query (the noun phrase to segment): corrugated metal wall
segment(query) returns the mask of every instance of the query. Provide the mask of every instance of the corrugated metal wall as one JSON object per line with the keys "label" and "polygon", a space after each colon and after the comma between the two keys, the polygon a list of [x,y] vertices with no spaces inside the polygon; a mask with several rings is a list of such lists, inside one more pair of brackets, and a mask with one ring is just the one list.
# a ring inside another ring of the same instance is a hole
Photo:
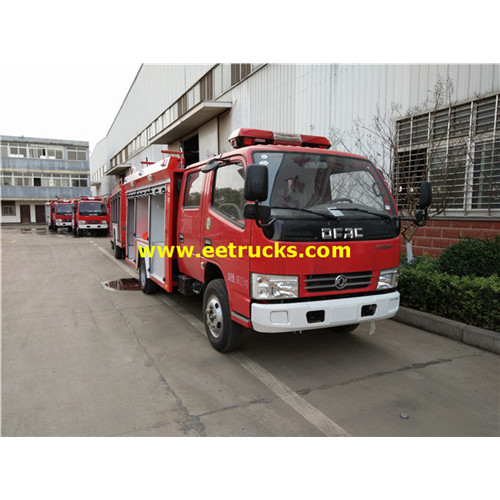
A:
{"label": "corrugated metal wall", "polygon": [[[500,91],[500,65],[482,64],[450,65],[328,64],[267,64],[223,94],[214,96],[219,100],[233,102],[231,111],[219,116],[219,153],[230,149],[227,139],[232,131],[240,127],[253,127],[288,132],[299,132],[328,136],[332,127],[344,133],[347,145],[351,148],[349,132],[356,120],[369,124],[379,109],[383,112],[389,110],[392,103],[398,103],[403,111],[432,102],[432,93],[437,81],[449,78],[453,81],[454,100],[461,101]],[[107,152],[108,160],[121,150],[206,73],[214,64],[180,65],[142,65],[108,133],[107,140]],[[230,65],[224,65],[226,78],[230,75]]]}
{"label": "corrugated metal wall", "polygon": [[355,120],[369,123],[377,113],[377,108],[388,111],[393,103],[399,104],[403,112],[416,106],[423,106],[432,107],[432,94],[437,81],[449,77],[452,81],[454,90],[453,99],[459,101],[470,99],[478,95],[487,95],[500,90],[500,65],[373,65],[319,64],[311,65],[269,64],[219,98],[233,101],[233,110],[219,122],[222,150],[229,150],[226,139],[231,131],[240,127],[251,127],[269,129],[285,132],[301,132],[328,136],[330,128],[334,127],[346,133],[351,129]]}
{"label": "corrugated metal wall", "polygon": [[198,65],[156,65],[146,64],[141,67],[107,135],[109,157],[113,157],[153,121],[191,86],[198,80],[213,66],[212,64]]}

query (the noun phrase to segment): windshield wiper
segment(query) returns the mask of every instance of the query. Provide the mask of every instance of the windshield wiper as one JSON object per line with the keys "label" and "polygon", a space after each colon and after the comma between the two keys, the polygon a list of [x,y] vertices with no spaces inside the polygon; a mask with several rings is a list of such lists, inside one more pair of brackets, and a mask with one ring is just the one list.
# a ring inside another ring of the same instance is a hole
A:
{"label": "windshield wiper", "polygon": [[338,221],[339,219],[338,217],[330,213],[325,213],[319,212],[304,208],[294,207],[272,206],[269,208],[273,209],[294,210],[312,214],[321,216],[328,219]]}
{"label": "windshield wiper", "polygon": [[343,211],[355,211],[372,215],[379,217],[384,219],[393,220],[393,216],[392,216],[388,214],[370,211],[365,209],[363,209],[356,207],[347,207],[341,206],[343,207],[337,207],[338,210]]}

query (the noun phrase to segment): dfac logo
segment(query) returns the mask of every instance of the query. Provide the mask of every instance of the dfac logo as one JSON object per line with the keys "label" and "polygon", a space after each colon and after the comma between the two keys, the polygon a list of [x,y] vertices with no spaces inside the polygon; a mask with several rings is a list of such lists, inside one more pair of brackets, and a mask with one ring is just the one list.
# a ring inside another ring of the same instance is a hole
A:
{"label": "dfac logo", "polygon": [[363,236],[362,232],[364,228],[322,228],[321,230],[322,238],[326,240],[337,239],[349,239],[362,238]]}
{"label": "dfac logo", "polygon": [[336,288],[339,289],[344,289],[347,284],[347,277],[343,275],[338,275],[336,278],[334,283]]}

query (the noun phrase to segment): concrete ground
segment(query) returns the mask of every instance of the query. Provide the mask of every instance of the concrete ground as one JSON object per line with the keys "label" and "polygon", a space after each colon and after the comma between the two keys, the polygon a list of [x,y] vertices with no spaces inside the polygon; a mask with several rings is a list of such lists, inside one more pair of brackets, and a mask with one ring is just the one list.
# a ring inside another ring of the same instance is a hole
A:
{"label": "concrete ground", "polygon": [[216,352],[204,337],[201,325],[201,299],[163,293],[148,296],[139,291],[115,291],[102,285],[108,281],[132,277],[134,270],[113,258],[107,237],[73,238],[72,234],[51,234],[44,228],[2,227],[2,436],[472,436],[498,436],[500,432],[500,370],[497,355],[390,320],[380,322],[373,337],[365,324],[349,335],[320,331],[304,334],[247,334],[239,352],[227,355]]}

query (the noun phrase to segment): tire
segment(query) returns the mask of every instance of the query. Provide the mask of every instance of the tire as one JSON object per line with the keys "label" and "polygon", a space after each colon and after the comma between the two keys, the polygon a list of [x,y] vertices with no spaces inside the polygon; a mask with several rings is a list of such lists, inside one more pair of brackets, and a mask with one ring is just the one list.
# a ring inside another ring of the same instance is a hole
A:
{"label": "tire", "polygon": [[344,325],[340,326],[334,327],[332,329],[335,333],[339,333],[343,334],[346,333],[350,333],[356,329],[359,325],[359,323],[357,324]]}
{"label": "tire", "polygon": [[124,253],[122,249],[119,245],[118,246],[115,240],[114,245],[114,255],[116,259],[123,259]]}
{"label": "tire", "polygon": [[207,286],[204,294],[203,303],[203,314],[206,334],[212,346],[218,351],[224,353],[236,350],[240,345],[242,339],[243,327],[231,320],[231,315],[229,305],[229,301],[226,287],[223,279],[214,279]]}
{"label": "tire", "polygon": [[73,231],[73,236],[75,237],[79,237],[79,232],[78,227],[75,227]]}
{"label": "tire", "polygon": [[146,267],[145,261],[143,258],[140,263],[139,272],[139,278],[142,292],[146,294],[151,294],[155,293],[157,286],[151,279],[147,278]]}

